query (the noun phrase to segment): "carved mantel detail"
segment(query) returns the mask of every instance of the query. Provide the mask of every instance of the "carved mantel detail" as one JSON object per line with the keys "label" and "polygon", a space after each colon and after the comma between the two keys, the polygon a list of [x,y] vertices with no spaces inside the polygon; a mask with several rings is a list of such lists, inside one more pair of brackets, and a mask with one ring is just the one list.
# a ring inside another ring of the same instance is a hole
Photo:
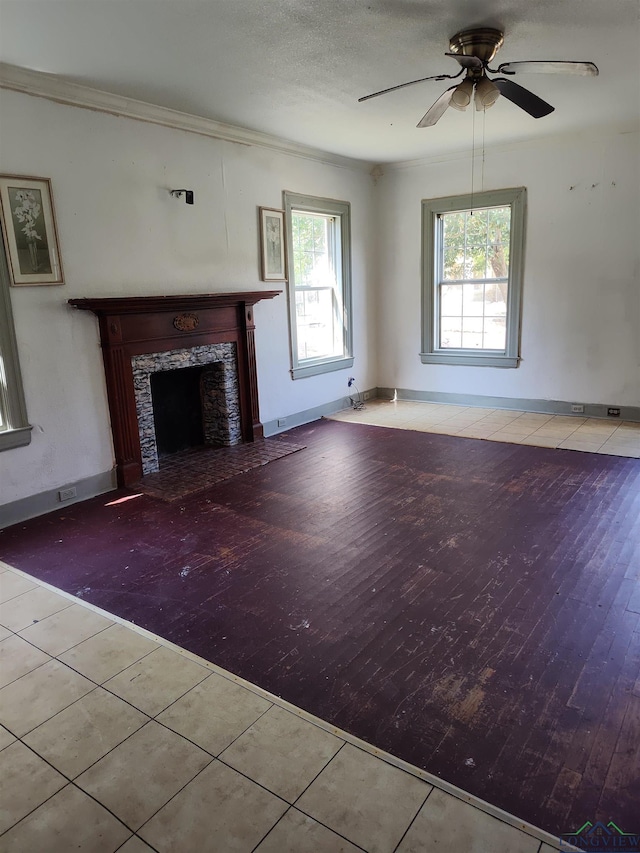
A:
{"label": "carved mantel detail", "polygon": [[173,321],[174,327],[180,331],[194,331],[199,324],[199,318],[197,314],[191,313],[183,313],[176,316]]}
{"label": "carved mantel detail", "polygon": [[132,356],[227,342],[236,343],[240,397],[240,411],[243,442],[250,442],[264,435],[259,415],[254,332],[255,328],[253,306],[262,299],[272,299],[282,291],[241,292],[121,298],[71,299],[68,303],[79,309],[92,311],[98,316],[119,485],[131,485],[142,478],[142,463],[131,360]]}

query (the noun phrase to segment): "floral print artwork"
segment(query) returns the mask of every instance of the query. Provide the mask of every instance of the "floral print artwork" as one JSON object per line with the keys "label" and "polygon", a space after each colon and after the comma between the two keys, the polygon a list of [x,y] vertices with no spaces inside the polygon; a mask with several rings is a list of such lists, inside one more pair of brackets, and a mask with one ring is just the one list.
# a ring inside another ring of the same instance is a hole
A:
{"label": "floral print artwork", "polygon": [[51,268],[45,228],[42,216],[42,208],[41,191],[37,189],[30,189],[9,187],[8,191],[10,200],[20,269],[21,274],[40,273],[51,273]]}

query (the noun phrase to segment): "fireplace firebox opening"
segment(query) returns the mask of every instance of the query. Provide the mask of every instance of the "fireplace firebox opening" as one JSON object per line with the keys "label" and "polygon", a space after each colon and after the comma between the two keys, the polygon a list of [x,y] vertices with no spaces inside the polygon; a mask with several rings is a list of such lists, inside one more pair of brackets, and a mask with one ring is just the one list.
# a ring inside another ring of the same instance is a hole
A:
{"label": "fireplace firebox opening", "polygon": [[205,444],[201,387],[203,367],[192,367],[179,370],[161,371],[150,376],[156,444],[159,459],[187,449],[201,446]]}

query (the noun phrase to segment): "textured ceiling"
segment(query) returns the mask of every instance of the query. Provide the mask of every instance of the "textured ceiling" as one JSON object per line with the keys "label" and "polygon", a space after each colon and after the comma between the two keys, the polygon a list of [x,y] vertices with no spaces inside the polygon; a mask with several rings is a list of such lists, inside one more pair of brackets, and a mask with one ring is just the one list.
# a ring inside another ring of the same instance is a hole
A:
{"label": "textured ceiling", "polygon": [[[586,130],[609,124],[624,131],[638,125],[640,111],[639,0],[439,0],[131,0],[0,0],[0,61],[55,74],[95,88],[271,134],[339,154],[381,163],[433,156],[469,148],[475,114],[448,110],[435,128],[416,129],[417,122],[448,83],[430,81],[358,105],[357,97],[415,78],[458,71],[456,60],[445,57],[449,38],[458,30],[480,25],[504,29],[505,43],[497,57],[498,62],[532,59],[593,60],[600,68],[599,78],[520,74],[517,81],[557,107],[551,115],[536,121],[502,97],[484,117],[486,145]],[[483,113],[475,115],[475,135],[482,133]]]}

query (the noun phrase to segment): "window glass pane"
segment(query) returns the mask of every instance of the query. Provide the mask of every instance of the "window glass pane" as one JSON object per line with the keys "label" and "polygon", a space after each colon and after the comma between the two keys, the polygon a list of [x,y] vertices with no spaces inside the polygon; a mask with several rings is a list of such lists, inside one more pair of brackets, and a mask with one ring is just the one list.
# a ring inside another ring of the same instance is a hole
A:
{"label": "window glass pane", "polygon": [[298,360],[339,357],[343,352],[341,319],[339,315],[333,289],[296,289],[296,303]]}
{"label": "window glass pane", "polygon": [[313,251],[313,218],[297,214],[292,217],[292,227],[294,244],[298,252],[305,251]]}
{"label": "window glass pane", "polygon": [[487,255],[486,246],[484,245],[468,245],[466,249],[465,266],[465,273],[464,278],[467,279],[479,278],[483,279],[486,277]]}
{"label": "window glass pane", "polygon": [[440,329],[440,348],[460,348],[462,345],[462,318],[459,316],[455,317],[442,317]]}
{"label": "window glass pane", "polygon": [[443,276],[445,280],[467,280],[477,278],[508,278],[510,224],[511,214],[510,206],[502,207],[442,214],[443,256]]}
{"label": "window glass pane", "polygon": [[444,254],[443,263],[445,279],[459,280],[464,278],[465,246],[465,212],[442,215],[442,234]]}
{"label": "window glass pane", "polygon": [[483,345],[483,317],[464,317],[462,323],[462,348],[481,348]]}
{"label": "window glass pane", "polygon": [[328,250],[328,235],[329,221],[324,217],[319,217],[313,217],[313,245],[316,252],[326,254]]}
{"label": "window glass pane", "polygon": [[441,289],[441,348],[496,349],[503,350],[506,344],[506,317],[507,313],[506,298],[507,283],[493,284],[476,284],[452,285],[442,284]]}
{"label": "window glass pane", "polygon": [[510,239],[511,217],[511,210],[510,206],[493,208],[488,209],[488,225],[490,241],[494,241],[501,242],[508,246]]}
{"label": "window glass pane", "polygon": [[441,288],[441,311],[443,316],[462,315],[462,299],[463,285],[453,285],[443,284]]}
{"label": "window glass pane", "polygon": [[491,283],[485,285],[485,314],[493,316],[506,316],[507,312],[507,300],[508,286],[507,282],[500,282],[495,284]]}
{"label": "window glass pane", "polygon": [[488,211],[487,241],[488,245],[488,270],[487,277],[502,278],[507,278],[509,274],[509,260],[511,217],[511,208],[507,206],[499,208],[493,208]]}
{"label": "window glass pane", "polygon": [[445,244],[460,245],[464,244],[464,238],[466,222],[466,211],[443,214],[442,218],[443,220],[443,232],[444,240]]}
{"label": "window glass pane", "polygon": [[328,230],[332,221],[329,217],[313,214],[292,213],[292,222],[294,273],[295,286],[326,286],[330,284],[335,284],[335,273],[333,267],[333,260],[330,256]]}
{"label": "window glass pane", "polygon": [[468,284],[460,286],[463,288],[463,312],[464,316],[482,316],[484,312],[484,284]]}
{"label": "window glass pane", "polygon": [[486,278],[508,278],[508,246],[497,243],[487,245],[487,269]]}
{"label": "window glass pane", "polygon": [[450,247],[445,246],[444,250],[443,265],[443,276],[444,280],[460,280],[464,278],[464,247],[460,248]]}
{"label": "window glass pane", "polygon": [[486,317],[484,329],[484,348],[491,349],[504,350],[506,343],[506,315],[501,317]]}

